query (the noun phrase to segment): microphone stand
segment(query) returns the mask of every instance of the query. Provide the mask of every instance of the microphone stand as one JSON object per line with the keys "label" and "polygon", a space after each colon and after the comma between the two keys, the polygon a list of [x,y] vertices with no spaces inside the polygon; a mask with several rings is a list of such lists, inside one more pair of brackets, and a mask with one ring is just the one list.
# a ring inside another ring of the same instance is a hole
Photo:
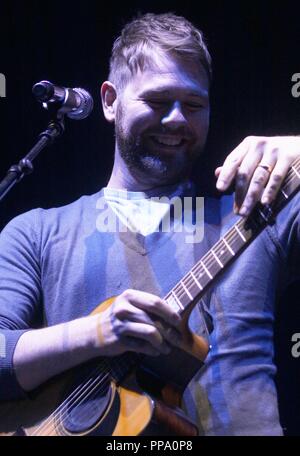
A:
{"label": "microphone stand", "polygon": [[25,157],[21,159],[19,163],[10,167],[6,175],[2,181],[0,181],[0,201],[2,201],[4,197],[15,184],[21,181],[24,176],[33,172],[34,168],[32,162],[44,148],[51,144],[63,134],[65,128],[64,123],[64,115],[59,112],[55,112],[48,125],[46,130],[39,134],[39,139],[37,142]]}

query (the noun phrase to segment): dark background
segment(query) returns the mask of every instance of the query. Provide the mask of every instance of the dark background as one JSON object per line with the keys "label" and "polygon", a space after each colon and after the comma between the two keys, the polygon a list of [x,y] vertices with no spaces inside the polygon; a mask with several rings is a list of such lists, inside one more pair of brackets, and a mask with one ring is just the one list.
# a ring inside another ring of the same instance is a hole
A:
{"label": "dark background", "polygon": [[[0,176],[4,176],[8,167],[26,154],[47,122],[47,113],[36,103],[31,94],[31,86],[39,80],[47,79],[59,85],[86,88],[94,96],[95,108],[90,117],[80,122],[68,121],[64,137],[35,160],[35,172],[15,187],[0,205],[0,230],[13,216],[35,207],[47,207],[66,204],[83,194],[94,193],[106,183],[112,166],[114,137],[112,127],[104,122],[99,99],[99,89],[108,72],[108,61],[112,44],[126,21],[138,12],[162,12],[171,11],[185,16],[204,31],[213,59],[214,79],[212,89],[212,105],[211,126],[206,153],[197,170],[196,176],[205,193],[215,194],[213,170],[246,135],[267,135],[300,134],[300,100],[291,96],[292,74],[300,72],[300,3],[289,0],[278,3],[270,0],[252,1],[178,1],[128,1],[118,6],[115,2],[86,1],[42,2],[41,1],[0,1],[0,72],[6,75],[7,97],[0,99]],[[280,302],[276,330],[276,357],[278,368],[278,384],[282,424],[290,435],[300,435],[300,360],[291,356],[291,334],[300,332],[299,287],[299,283],[291,286]]]}

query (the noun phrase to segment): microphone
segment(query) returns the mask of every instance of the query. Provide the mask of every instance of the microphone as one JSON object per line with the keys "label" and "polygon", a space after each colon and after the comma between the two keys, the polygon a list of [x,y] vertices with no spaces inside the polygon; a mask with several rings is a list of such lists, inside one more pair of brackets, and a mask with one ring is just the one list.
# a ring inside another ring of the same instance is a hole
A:
{"label": "microphone", "polygon": [[52,105],[55,105],[59,107],[59,113],[66,114],[70,119],[79,120],[86,118],[91,112],[93,108],[93,98],[87,91],[81,88],[66,88],[57,86],[48,81],[40,81],[33,86],[32,91],[33,94],[38,101],[43,103],[43,107],[47,109]]}

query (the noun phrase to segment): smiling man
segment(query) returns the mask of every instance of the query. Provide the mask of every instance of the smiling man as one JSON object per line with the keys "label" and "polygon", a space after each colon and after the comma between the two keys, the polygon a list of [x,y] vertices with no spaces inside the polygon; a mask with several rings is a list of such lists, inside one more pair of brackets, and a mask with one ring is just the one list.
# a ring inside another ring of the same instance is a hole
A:
{"label": "smiling man", "polygon": [[[159,228],[167,213],[172,211],[172,201],[196,200],[198,195],[190,177],[198,156],[203,154],[209,125],[209,92],[211,76],[211,60],[201,32],[185,19],[172,14],[146,14],[127,24],[113,46],[108,80],[102,84],[101,93],[105,118],[115,125],[115,145],[113,170],[107,186],[94,195],[83,197],[68,206],[48,210],[36,209],[11,220],[0,236],[0,326],[5,352],[1,358],[0,391],[2,400],[20,398],[57,374],[99,356],[111,357],[129,352],[137,352],[151,357],[169,355],[182,342],[181,319],[178,310],[182,304],[178,298],[171,303],[163,298],[238,218],[237,213],[247,215],[259,199],[268,204],[273,201],[292,162],[300,156],[300,139],[293,137],[250,137],[245,139],[216,171],[218,189],[225,190],[235,178],[236,197],[205,198],[204,222],[204,238],[194,243],[187,243],[183,232],[176,228],[185,221],[173,214],[168,233]],[[283,287],[299,276],[299,198],[296,197],[278,217],[276,223],[264,231],[225,273],[190,316],[190,327],[195,333],[203,334],[205,325],[202,318],[211,314],[214,324],[210,342],[212,346],[205,365],[192,380],[184,394],[184,407],[203,435],[281,435],[275,381],[276,368],[273,361],[273,326],[275,301]],[[105,202],[106,210],[119,216],[121,229],[111,230],[97,222]],[[90,314],[98,304],[111,296],[118,297],[99,314]],[[189,370],[187,361],[180,366],[180,371]],[[210,270],[204,267],[204,274],[210,276]],[[151,225],[153,230],[144,229]]]}
{"label": "smiling man", "polygon": [[120,91],[120,82],[113,83],[109,82],[104,83],[101,89],[105,116],[107,120],[115,123],[116,138],[115,163],[109,185],[130,190],[148,190],[156,186],[175,184],[189,178],[195,161],[203,151],[208,131],[209,121],[209,75],[202,65],[191,58],[183,62],[170,56],[161,54],[152,49],[152,55],[144,65],[125,85],[124,90]]}

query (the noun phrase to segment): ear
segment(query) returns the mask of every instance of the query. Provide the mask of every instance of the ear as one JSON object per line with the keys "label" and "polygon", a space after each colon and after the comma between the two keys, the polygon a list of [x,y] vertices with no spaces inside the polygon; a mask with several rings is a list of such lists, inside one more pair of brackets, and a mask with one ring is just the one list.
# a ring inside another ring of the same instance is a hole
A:
{"label": "ear", "polygon": [[107,121],[110,122],[114,122],[115,118],[115,102],[117,98],[117,94],[115,86],[110,82],[106,81],[102,84],[101,89],[101,96],[102,104],[104,115]]}

